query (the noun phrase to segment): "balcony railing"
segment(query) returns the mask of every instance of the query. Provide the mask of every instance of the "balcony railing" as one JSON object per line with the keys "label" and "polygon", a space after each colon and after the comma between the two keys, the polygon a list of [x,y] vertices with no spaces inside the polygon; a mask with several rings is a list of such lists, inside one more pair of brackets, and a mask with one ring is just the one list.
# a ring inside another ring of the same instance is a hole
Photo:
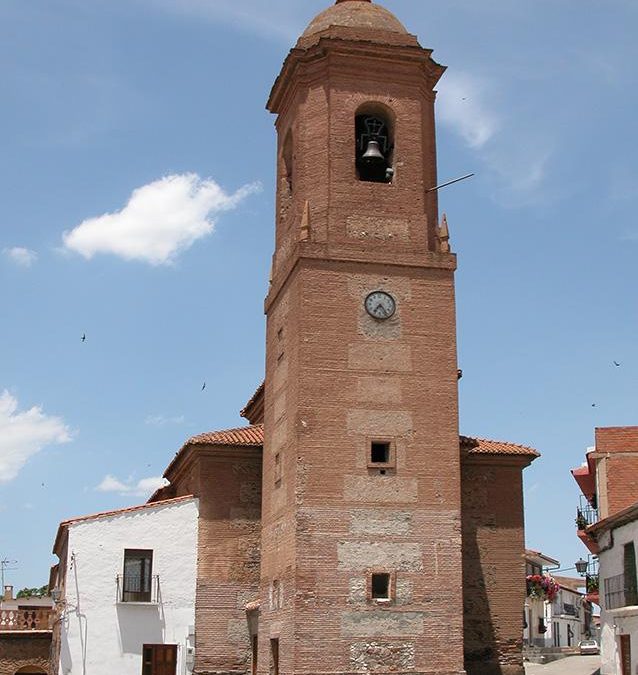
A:
{"label": "balcony railing", "polygon": [[0,610],[0,632],[35,631],[46,631],[51,630],[53,615],[51,608],[35,608],[33,609]]}
{"label": "balcony railing", "polygon": [[624,607],[638,605],[638,585],[635,577],[627,577],[623,574],[604,579],[604,588],[605,608],[608,610],[618,609]]}
{"label": "balcony railing", "polygon": [[116,603],[133,603],[150,604],[155,605],[160,603],[160,596],[159,575],[154,575],[151,577],[145,578],[139,575],[117,575],[117,588]]}
{"label": "balcony railing", "polygon": [[578,530],[583,530],[597,522],[599,518],[598,514],[598,510],[588,505],[582,506],[577,509],[576,524]]}

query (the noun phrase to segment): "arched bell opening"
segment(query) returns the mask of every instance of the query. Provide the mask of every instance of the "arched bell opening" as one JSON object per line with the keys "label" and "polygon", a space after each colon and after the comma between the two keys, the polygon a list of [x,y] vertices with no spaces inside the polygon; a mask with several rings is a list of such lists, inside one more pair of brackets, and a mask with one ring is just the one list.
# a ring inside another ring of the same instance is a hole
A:
{"label": "arched bell opening", "polygon": [[282,222],[286,220],[292,204],[292,199],[294,183],[294,155],[293,134],[292,130],[288,130],[284,137],[280,147],[278,162],[279,186],[278,190],[279,208],[279,221]]}
{"label": "arched bell opening", "polygon": [[292,130],[287,132],[282,149],[282,156],[281,154],[283,174],[291,194],[293,189],[293,180],[294,176],[293,171],[294,167],[293,162],[293,143]]}
{"label": "arched bell opening", "polygon": [[355,117],[355,143],[356,153],[355,160],[357,175],[360,180],[366,182],[392,183],[394,176],[394,124],[390,112],[380,105],[368,104],[360,108]]}
{"label": "arched bell opening", "polygon": [[46,671],[41,668],[37,666],[25,666],[16,671],[15,670],[15,675],[46,675]]}

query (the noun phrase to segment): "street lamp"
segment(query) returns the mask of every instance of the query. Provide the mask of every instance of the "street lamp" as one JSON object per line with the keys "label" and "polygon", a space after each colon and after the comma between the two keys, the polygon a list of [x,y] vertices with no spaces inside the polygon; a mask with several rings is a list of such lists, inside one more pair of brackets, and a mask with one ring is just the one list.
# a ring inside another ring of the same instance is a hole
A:
{"label": "street lamp", "polygon": [[580,576],[585,576],[589,565],[588,561],[581,558],[575,564],[576,569]]}

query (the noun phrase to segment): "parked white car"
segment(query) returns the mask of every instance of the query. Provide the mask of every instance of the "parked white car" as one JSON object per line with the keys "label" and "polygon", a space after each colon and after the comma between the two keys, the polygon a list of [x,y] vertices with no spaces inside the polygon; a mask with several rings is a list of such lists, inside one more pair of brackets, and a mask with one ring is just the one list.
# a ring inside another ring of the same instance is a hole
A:
{"label": "parked white car", "polygon": [[579,650],[581,655],[600,655],[600,649],[597,641],[593,639],[579,641]]}

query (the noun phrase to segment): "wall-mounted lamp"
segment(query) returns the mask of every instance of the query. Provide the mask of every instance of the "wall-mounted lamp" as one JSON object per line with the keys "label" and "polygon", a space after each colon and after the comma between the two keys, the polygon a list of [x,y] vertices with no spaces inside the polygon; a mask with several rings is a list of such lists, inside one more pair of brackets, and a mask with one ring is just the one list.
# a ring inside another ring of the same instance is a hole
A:
{"label": "wall-mounted lamp", "polygon": [[575,563],[575,567],[580,576],[584,576],[586,575],[589,565],[588,561],[581,558]]}

